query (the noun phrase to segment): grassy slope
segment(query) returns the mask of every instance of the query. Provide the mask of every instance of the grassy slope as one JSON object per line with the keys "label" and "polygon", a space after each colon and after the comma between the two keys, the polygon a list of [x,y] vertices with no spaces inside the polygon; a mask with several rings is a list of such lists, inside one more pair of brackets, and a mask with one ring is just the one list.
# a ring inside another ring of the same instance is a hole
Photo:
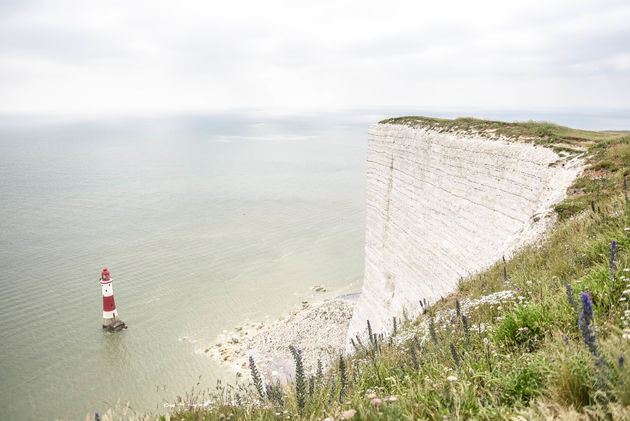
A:
{"label": "grassy slope", "polygon": [[[444,120],[414,117],[404,117],[383,122],[427,126],[441,130],[486,131],[550,146],[571,144],[576,150],[586,150],[589,167],[570,189],[570,196],[558,207],[559,221],[544,243],[527,248],[508,261],[504,269],[502,261],[485,272],[463,281],[456,292],[433,306],[417,320],[398,321],[398,334],[392,339],[383,337],[372,344],[356,345],[360,352],[345,362],[344,376],[338,367],[314,379],[312,396],[306,379],[303,410],[298,408],[295,384],[287,385],[276,398],[260,400],[254,387],[220,385],[182,398],[185,403],[213,400],[214,406],[179,410],[165,418],[193,420],[236,419],[256,420],[341,418],[347,410],[356,410],[353,419],[536,419],[630,419],[630,361],[620,368],[619,357],[630,358],[630,230],[630,216],[623,189],[623,178],[630,170],[630,135],[618,132],[590,132],[566,128],[547,123],[504,123],[468,119]],[[589,291],[593,301],[597,356],[593,355],[583,340],[578,321],[581,311],[580,294]],[[487,300],[475,306],[466,305],[472,300],[497,292],[507,291],[503,300]],[[612,274],[609,259],[612,239],[618,241]],[[568,302],[566,284],[574,290],[577,312]],[[466,322],[453,311],[457,302],[461,302]],[[383,401],[380,405],[365,396],[371,393]],[[383,398],[395,396],[395,401],[387,402]],[[434,325],[434,336],[427,327]]]}

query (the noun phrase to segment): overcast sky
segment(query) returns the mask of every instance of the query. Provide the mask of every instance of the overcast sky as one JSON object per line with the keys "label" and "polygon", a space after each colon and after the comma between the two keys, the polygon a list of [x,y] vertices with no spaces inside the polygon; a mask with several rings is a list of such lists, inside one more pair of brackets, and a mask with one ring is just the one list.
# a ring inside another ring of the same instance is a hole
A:
{"label": "overcast sky", "polygon": [[425,1],[226,1],[49,1],[0,0],[0,114],[126,115],[225,111],[239,109],[262,110],[277,113],[379,107],[488,107],[500,109],[630,108],[630,4],[629,0]]}

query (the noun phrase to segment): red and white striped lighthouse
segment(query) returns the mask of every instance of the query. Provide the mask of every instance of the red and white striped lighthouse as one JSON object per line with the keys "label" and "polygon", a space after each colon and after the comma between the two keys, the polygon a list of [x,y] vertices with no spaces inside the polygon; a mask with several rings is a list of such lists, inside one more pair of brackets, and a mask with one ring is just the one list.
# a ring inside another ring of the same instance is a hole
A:
{"label": "red and white striped lighthouse", "polygon": [[112,282],[109,271],[105,268],[102,272],[100,281],[102,289],[103,301],[103,313],[102,328],[110,330],[119,330],[127,327],[126,324],[119,319],[114,300]]}

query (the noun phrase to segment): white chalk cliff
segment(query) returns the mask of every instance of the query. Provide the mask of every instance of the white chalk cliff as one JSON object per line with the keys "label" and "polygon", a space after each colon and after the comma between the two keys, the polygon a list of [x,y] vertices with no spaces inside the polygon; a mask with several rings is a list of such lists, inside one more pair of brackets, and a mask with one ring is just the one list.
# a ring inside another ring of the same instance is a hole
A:
{"label": "white chalk cliff", "polygon": [[490,135],[441,132],[434,129],[396,124],[377,124],[369,130],[367,157],[367,201],[364,284],[349,327],[348,340],[358,334],[365,335],[367,319],[375,332],[391,332],[393,316],[402,317],[404,311],[411,317],[420,311],[419,299],[425,299],[431,303],[455,290],[460,279],[485,268],[537,238],[545,231],[552,218],[552,206],[564,198],[567,189],[581,170],[580,160],[565,161],[551,149],[526,143],[495,138]]}

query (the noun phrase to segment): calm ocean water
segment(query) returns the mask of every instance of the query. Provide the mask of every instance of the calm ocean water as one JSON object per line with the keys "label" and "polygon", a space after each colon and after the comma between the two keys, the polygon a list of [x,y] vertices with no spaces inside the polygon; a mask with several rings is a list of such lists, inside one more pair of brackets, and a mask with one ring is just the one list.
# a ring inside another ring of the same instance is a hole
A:
{"label": "calm ocean water", "polygon": [[[412,112],[371,115],[313,116],[290,120],[225,115],[204,117],[68,122],[9,117],[0,119],[0,368],[2,418],[10,419],[83,419],[87,413],[102,412],[119,399],[130,402],[133,409],[158,412],[177,395],[187,392],[198,382],[211,387],[218,378],[232,379],[231,374],[203,352],[220,334],[246,322],[271,321],[309,301],[360,290],[363,270],[364,209],[364,164],[367,126],[387,116]],[[543,114],[516,112],[475,114],[482,117],[506,119],[543,119],[589,129],[630,128],[629,114]],[[129,330],[112,334],[101,332],[101,294],[98,276],[104,266],[111,270],[119,315],[129,326]],[[329,292],[315,296],[311,286],[324,285]],[[441,114],[444,118],[463,114],[456,111]]]}
{"label": "calm ocean water", "polygon": [[[271,321],[313,299],[312,285],[324,285],[329,292],[317,295],[320,299],[360,289],[363,265],[365,123],[358,126],[302,122],[266,121],[224,116],[220,117],[62,124],[13,122],[0,131],[0,320],[0,364],[2,417],[8,419],[83,419],[88,412],[102,412],[119,399],[130,401],[134,409],[157,410],[200,381],[202,386],[212,386],[218,377],[233,378],[203,351],[223,332],[246,322]],[[101,331],[102,302],[98,277],[103,266],[111,270],[118,313],[130,328],[112,335]]]}

